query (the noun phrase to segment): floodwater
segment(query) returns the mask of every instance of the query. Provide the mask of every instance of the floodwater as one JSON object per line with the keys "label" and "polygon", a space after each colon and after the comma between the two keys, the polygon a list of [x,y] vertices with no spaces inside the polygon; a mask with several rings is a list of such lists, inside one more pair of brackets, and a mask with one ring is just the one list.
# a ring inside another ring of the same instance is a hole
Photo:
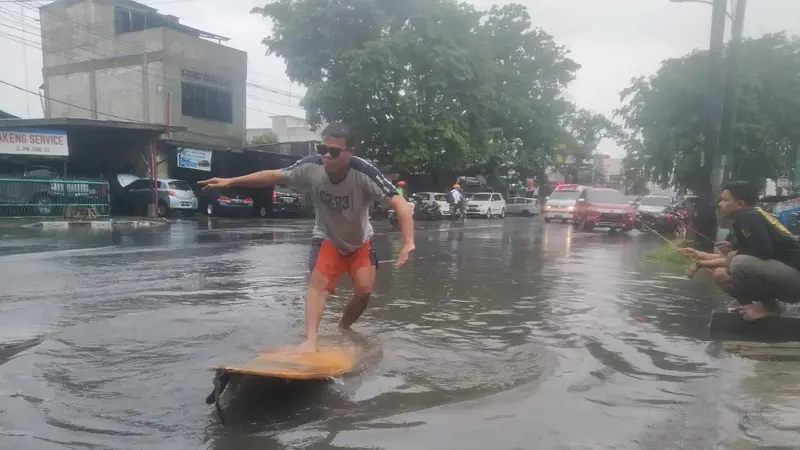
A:
{"label": "floodwater", "polygon": [[[302,221],[210,221],[204,218],[147,230],[54,232],[0,228],[0,448],[5,449],[410,449],[711,449],[796,448],[800,440],[800,364],[789,361],[758,361],[733,355],[706,341],[709,314],[723,299],[708,282],[690,281],[672,268],[645,261],[644,255],[659,244],[658,238],[634,232],[629,234],[583,233],[561,224],[545,224],[539,219],[471,220],[463,225],[417,223],[415,258],[399,271],[392,264],[401,240],[384,222],[375,224],[380,267],[373,302],[354,329],[367,345],[370,357],[360,373],[325,385],[244,383],[227,406],[228,424],[222,425],[204,399],[211,389],[213,364],[244,361],[266,347],[302,342],[303,297],[311,223]],[[322,332],[334,336],[338,315],[351,290],[348,281],[329,301]]]}

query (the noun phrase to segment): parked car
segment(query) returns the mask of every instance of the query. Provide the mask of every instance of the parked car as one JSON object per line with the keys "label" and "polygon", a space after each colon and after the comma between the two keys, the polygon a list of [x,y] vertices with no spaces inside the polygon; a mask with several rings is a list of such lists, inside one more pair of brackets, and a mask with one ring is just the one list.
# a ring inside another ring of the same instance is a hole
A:
{"label": "parked car", "polygon": [[537,215],[541,213],[538,199],[534,198],[520,197],[509,198],[506,203],[507,205],[507,213],[521,215],[527,217]]}
{"label": "parked car", "polygon": [[637,210],[639,211],[651,213],[663,213],[667,208],[671,206],[673,202],[671,197],[654,195],[647,195],[638,200],[637,205]]}
{"label": "parked car", "polygon": [[481,216],[487,218],[497,217],[504,218],[506,213],[506,203],[501,194],[488,192],[486,193],[473,193],[466,204],[466,211],[468,216]]}
{"label": "parked car", "polygon": [[254,212],[254,203],[252,198],[245,190],[239,189],[224,189],[222,190],[211,190],[201,191],[198,196],[199,210],[204,212],[209,216],[225,216],[248,217],[252,216]]}
{"label": "parked car", "polygon": [[[198,200],[188,183],[182,180],[170,179],[158,179],[158,215],[165,217],[174,212],[179,212],[186,216],[192,216],[198,207]],[[132,182],[125,187],[123,195],[124,201],[130,212],[136,215],[147,215],[149,205],[153,203],[153,180],[142,178]]]}
{"label": "parked car", "polygon": [[651,229],[660,233],[676,231],[679,224],[674,214],[669,212],[673,203],[671,197],[654,195],[646,195],[639,200],[634,206],[636,210],[636,221],[634,227],[639,230],[646,229]]}
{"label": "parked car", "polygon": [[554,219],[559,220],[563,223],[573,219],[577,200],[580,195],[586,187],[584,186],[572,184],[566,184],[558,186],[554,189],[550,196],[545,198],[546,202],[544,208],[544,213],[545,222],[549,222]]}
{"label": "parked car", "polygon": [[415,194],[412,196],[419,199],[423,202],[429,204],[434,202],[438,203],[440,212],[444,216],[448,216],[450,213],[450,206],[447,200],[447,194],[443,193],[435,192],[420,192]]}
{"label": "parked car", "polygon": [[620,191],[614,189],[585,187],[581,192],[576,202],[573,224],[575,228],[581,228],[586,231],[590,231],[596,227],[608,228],[613,231],[620,230],[629,231],[633,229],[635,220],[635,209]]}
{"label": "parked car", "polygon": [[257,216],[262,218],[286,215],[296,215],[300,213],[302,208],[302,196],[299,192],[284,185],[275,185],[272,190],[271,197],[259,196],[255,197],[255,211]]}

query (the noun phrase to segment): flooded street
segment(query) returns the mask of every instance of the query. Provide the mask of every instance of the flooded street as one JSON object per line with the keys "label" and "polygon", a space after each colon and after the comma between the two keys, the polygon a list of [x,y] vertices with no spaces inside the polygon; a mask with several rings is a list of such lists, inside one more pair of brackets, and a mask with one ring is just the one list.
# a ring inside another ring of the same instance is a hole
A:
{"label": "flooded street", "polygon": [[[722,306],[722,295],[708,282],[691,282],[673,268],[645,261],[645,255],[661,243],[651,235],[576,232],[572,227],[536,219],[472,220],[461,226],[444,223],[417,223],[415,255],[401,271],[392,266],[401,237],[384,222],[375,223],[380,268],[372,303],[354,329],[366,341],[372,355],[362,372],[329,385],[257,386],[245,390],[229,405],[230,424],[223,426],[204,400],[210,390],[214,364],[247,360],[268,347],[302,342],[304,293],[312,222],[304,221],[239,221],[198,219],[156,228],[116,232],[81,230],[64,233],[0,227],[0,449],[369,449],[711,449],[797,448],[800,437],[800,365],[793,362],[760,362],[731,355],[706,341],[710,312]],[[352,291],[348,279],[328,302],[321,333],[335,334],[340,311]]]}

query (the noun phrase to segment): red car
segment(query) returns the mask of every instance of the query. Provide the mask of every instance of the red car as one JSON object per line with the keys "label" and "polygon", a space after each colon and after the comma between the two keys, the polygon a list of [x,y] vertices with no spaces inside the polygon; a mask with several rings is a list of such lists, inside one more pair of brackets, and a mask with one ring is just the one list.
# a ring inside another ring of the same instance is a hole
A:
{"label": "red car", "polygon": [[577,201],[574,213],[574,227],[589,231],[596,227],[609,228],[613,231],[619,230],[628,231],[634,229],[635,215],[635,209],[620,191],[608,188],[596,188],[588,187],[583,189]]}

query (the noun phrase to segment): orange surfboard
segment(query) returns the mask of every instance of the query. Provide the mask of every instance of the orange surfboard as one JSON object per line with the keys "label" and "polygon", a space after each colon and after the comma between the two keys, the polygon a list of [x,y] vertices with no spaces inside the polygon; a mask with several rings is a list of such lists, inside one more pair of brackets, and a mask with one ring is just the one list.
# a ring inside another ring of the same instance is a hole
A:
{"label": "orange surfboard", "polygon": [[250,361],[238,364],[224,364],[211,368],[215,371],[214,390],[206,397],[206,404],[215,404],[220,420],[224,422],[220,398],[234,375],[245,375],[288,380],[321,380],[343,376],[355,370],[361,356],[358,345],[338,343],[322,344],[316,353],[299,353],[295,347],[282,347],[267,351],[258,355]]}
{"label": "orange surfboard", "polygon": [[288,379],[321,379],[342,376],[354,370],[357,358],[356,348],[345,346],[321,346],[317,352],[311,353],[298,353],[294,347],[284,347],[262,353],[246,363],[221,365],[211,369],[219,372]]}

